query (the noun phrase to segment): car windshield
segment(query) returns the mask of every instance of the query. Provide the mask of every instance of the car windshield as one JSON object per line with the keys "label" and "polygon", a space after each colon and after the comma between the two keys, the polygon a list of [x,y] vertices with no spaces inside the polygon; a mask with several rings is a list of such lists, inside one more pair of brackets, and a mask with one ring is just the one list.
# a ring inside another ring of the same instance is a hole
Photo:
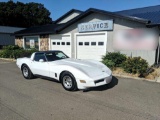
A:
{"label": "car windshield", "polygon": [[64,59],[69,58],[69,57],[62,52],[60,51],[55,51],[57,52],[53,52],[45,53],[46,57],[48,61],[52,61]]}

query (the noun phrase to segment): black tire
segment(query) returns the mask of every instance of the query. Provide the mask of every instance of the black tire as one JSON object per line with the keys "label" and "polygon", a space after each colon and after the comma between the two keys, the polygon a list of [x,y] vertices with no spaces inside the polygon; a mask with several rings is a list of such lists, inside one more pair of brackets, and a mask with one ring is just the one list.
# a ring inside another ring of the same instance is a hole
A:
{"label": "black tire", "polygon": [[33,73],[31,71],[27,65],[23,65],[21,71],[22,69],[22,73],[25,79],[33,79],[34,77]]}
{"label": "black tire", "polygon": [[66,72],[62,73],[62,74],[60,78],[61,83],[64,89],[68,91],[76,91],[77,89],[77,84],[74,76],[69,72]]}

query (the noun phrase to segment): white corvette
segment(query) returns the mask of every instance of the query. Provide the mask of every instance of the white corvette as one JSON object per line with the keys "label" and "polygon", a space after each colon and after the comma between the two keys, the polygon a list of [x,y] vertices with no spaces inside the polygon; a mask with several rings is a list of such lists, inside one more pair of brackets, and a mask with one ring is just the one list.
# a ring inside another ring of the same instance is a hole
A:
{"label": "white corvette", "polygon": [[112,73],[110,69],[106,66],[100,62],[93,60],[82,60],[74,59],[70,58],[61,51],[45,51],[41,52],[37,52],[32,54],[30,58],[25,57],[23,58],[19,58],[18,57],[16,65],[21,69],[23,76],[27,79],[31,79],[35,77],[33,76],[42,76],[52,78],[57,80],[61,82],[61,83],[64,88],[65,89],[69,91],[73,91],[77,89],[86,89],[90,87],[94,87],[104,85],[110,83],[112,79]]}

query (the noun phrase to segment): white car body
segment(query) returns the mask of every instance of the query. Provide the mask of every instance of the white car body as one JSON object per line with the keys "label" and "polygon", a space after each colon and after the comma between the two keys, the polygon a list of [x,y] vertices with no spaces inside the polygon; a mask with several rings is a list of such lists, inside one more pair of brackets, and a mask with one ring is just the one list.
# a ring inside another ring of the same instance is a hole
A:
{"label": "white car body", "polygon": [[[74,78],[75,77],[78,89],[85,89],[91,87],[95,87],[107,84],[111,82],[112,78],[112,73],[110,69],[102,63],[98,61],[92,60],[81,60],[69,58],[48,62],[38,62],[34,61],[34,57],[35,53],[33,53],[30,58],[25,57],[23,58],[18,58],[16,63],[19,68],[21,69],[23,64],[26,64],[30,69],[34,76],[35,75],[39,75],[49,77],[57,80],[60,81],[60,76],[62,72],[67,71],[73,74]],[[85,83],[80,81],[81,80],[86,81]]]}

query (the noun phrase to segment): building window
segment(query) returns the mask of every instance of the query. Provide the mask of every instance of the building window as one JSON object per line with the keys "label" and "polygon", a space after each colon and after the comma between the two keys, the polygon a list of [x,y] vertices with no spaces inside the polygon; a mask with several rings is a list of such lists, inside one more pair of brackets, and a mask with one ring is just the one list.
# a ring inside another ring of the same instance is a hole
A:
{"label": "building window", "polygon": [[30,49],[34,48],[39,49],[39,46],[38,37],[24,37],[24,48],[26,49]]}
{"label": "building window", "polygon": [[62,42],[61,45],[65,45],[65,42]]}
{"label": "building window", "polygon": [[91,42],[91,45],[94,46],[96,45],[96,42]]}
{"label": "building window", "polygon": [[104,45],[104,42],[98,42],[99,47],[100,46]]}
{"label": "building window", "polygon": [[70,42],[67,42],[66,45],[70,45]]}
{"label": "building window", "polygon": [[89,42],[85,42],[85,45],[88,46],[89,44]]}
{"label": "building window", "polygon": [[53,45],[56,45],[56,42],[52,42]]}
{"label": "building window", "polygon": [[60,42],[57,42],[57,45],[60,45]]}
{"label": "building window", "polygon": [[79,42],[79,45],[82,46],[83,44],[83,42]]}

